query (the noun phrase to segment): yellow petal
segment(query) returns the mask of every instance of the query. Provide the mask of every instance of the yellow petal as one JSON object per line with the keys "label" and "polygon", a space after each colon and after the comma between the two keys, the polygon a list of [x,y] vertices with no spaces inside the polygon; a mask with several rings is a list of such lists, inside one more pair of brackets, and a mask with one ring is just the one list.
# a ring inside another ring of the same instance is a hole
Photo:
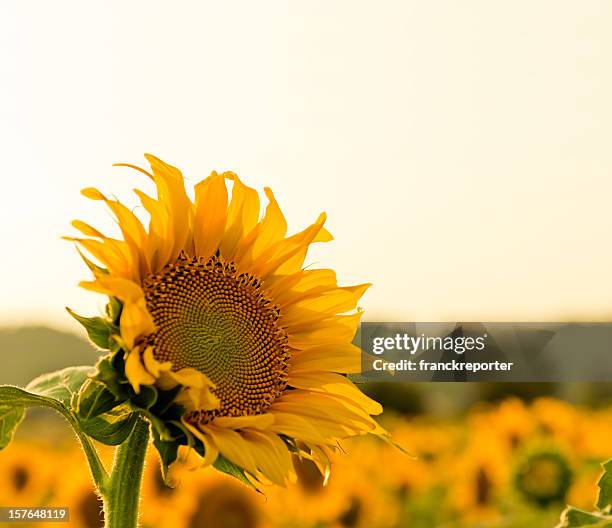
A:
{"label": "yellow petal", "polygon": [[147,309],[143,290],[139,285],[130,280],[104,275],[98,275],[95,281],[87,282],[81,282],[80,285],[85,288],[112,296],[117,298],[123,302],[123,307],[120,320],[120,325],[121,335],[128,349],[132,348],[136,339],[140,336],[149,334],[155,331],[155,325],[151,316]]}
{"label": "yellow petal", "polygon": [[318,218],[316,222],[301,232],[294,235],[281,241],[264,251],[260,258],[254,264],[254,271],[260,278],[264,279],[269,275],[273,273],[281,275],[294,273],[300,270],[302,264],[309,246],[323,227],[327,215],[323,212]]}
{"label": "yellow petal", "polygon": [[369,288],[370,284],[363,284],[358,286],[346,287],[340,287],[305,298],[297,302],[285,307],[284,311],[281,315],[281,325],[295,329],[302,328],[310,324],[315,321],[319,321],[333,315],[343,313],[354,309],[365,291]]}
{"label": "yellow petal", "polygon": [[155,325],[151,316],[146,307],[144,298],[136,302],[130,301],[125,301],[122,310],[120,320],[120,327],[121,335],[127,345],[128,349],[132,348],[136,339],[141,336],[147,335],[155,331]]}
{"label": "yellow petal", "polygon": [[174,260],[186,246],[190,238],[193,219],[193,205],[186,194],[183,177],[179,170],[150,154],[144,154],[151,167],[153,176],[157,189],[159,202],[163,204],[168,211],[172,225],[173,242],[170,260]]}
{"label": "yellow petal", "polygon": [[213,172],[210,176],[195,186],[196,199],[195,208],[194,239],[196,255],[204,258],[208,258],[215,253],[219,246],[224,233],[227,217],[228,195],[224,176]]}
{"label": "yellow petal", "polygon": [[215,418],[214,423],[216,426],[232,429],[242,429],[247,427],[262,430],[268,429],[272,424],[274,420],[272,416],[265,413],[261,414],[235,417],[223,416]]}
{"label": "yellow petal", "polygon": [[125,372],[128,380],[137,394],[140,392],[140,385],[151,385],[155,382],[155,378],[145,369],[142,363],[139,350],[135,349],[127,353],[127,357],[125,363]]}
{"label": "yellow petal", "polygon": [[202,462],[202,467],[206,467],[213,464],[217,459],[219,454],[219,450],[211,439],[201,431],[197,427],[182,419],[182,424],[204,444],[205,453]]}
{"label": "yellow petal", "polygon": [[156,378],[160,377],[161,372],[170,370],[173,364],[169,361],[163,362],[159,362],[154,356],[152,347],[148,346],[145,350],[143,354],[144,365],[148,372],[152,374]]}
{"label": "yellow petal", "polygon": [[220,406],[220,401],[216,395],[211,390],[211,386],[206,386],[204,387],[187,387],[176,396],[175,401],[182,405],[189,411],[203,410],[210,411],[218,409]]}
{"label": "yellow petal", "polygon": [[168,390],[180,385],[184,386],[184,390],[179,393],[175,399],[176,402],[185,406],[188,411],[197,410],[213,410],[219,408],[220,404],[219,400],[212,391],[215,386],[206,375],[193,368],[183,368],[176,372],[169,370],[161,372],[156,384],[164,390]]}
{"label": "yellow petal", "polygon": [[318,446],[310,443],[305,443],[310,452],[309,457],[315,464],[323,476],[323,486],[326,486],[331,473],[331,454],[333,453],[332,449],[327,446]]}
{"label": "yellow petal", "polygon": [[205,374],[193,368],[184,368],[175,372],[171,371],[167,374],[175,383],[190,387],[198,388],[211,387],[216,387]]}
{"label": "yellow petal", "polygon": [[253,474],[257,473],[257,467],[252,452],[249,448],[249,443],[237,432],[232,430],[213,426],[215,425],[208,425],[202,427],[204,433],[210,436],[222,455],[236,465]]}
{"label": "yellow petal", "polygon": [[327,372],[298,372],[296,373],[290,373],[289,384],[294,387],[319,392],[325,392],[341,396],[349,402],[361,408],[370,414],[380,414],[382,411],[382,406],[377,402],[373,400],[360,391],[348,378],[338,374]]}
{"label": "yellow petal", "polygon": [[[285,281],[292,277],[297,277],[293,281],[284,288],[280,288],[274,283],[270,290],[274,292],[274,298],[276,303],[285,307],[307,297],[322,293],[337,288],[336,273],[330,269],[314,269],[312,270],[302,270],[297,274],[285,276]],[[282,282],[279,277],[279,282]]]}
{"label": "yellow petal", "polygon": [[98,189],[94,188],[85,188],[81,190],[81,194],[86,197],[92,200],[100,201],[105,200],[105,197]]}
{"label": "yellow petal", "polygon": [[103,239],[108,238],[99,231],[88,224],[79,220],[73,220],[70,224],[86,236],[98,238]]}
{"label": "yellow petal", "polygon": [[284,486],[287,480],[293,474],[293,468],[290,454],[288,448],[280,438],[275,434],[266,434],[259,431],[249,430],[245,430],[240,434],[248,443],[257,468],[267,478],[279,485]]}
{"label": "yellow petal", "polygon": [[247,250],[241,254],[237,251],[237,259],[239,267],[246,268],[266,250],[284,238],[287,230],[287,224],[284,216],[270,188],[266,187],[264,189],[269,201],[264,217],[258,225],[258,229],[253,231],[253,239],[248,242],[249,246]]}
{"label": "yellow petal", "polygon": [[290,347],[300,350],[303,350],[320,346],[353,341],[362,314],[362,310],[349,315],[338,315],[317,323],[311,328],[302,329],[290,333],[288,341]]}
{"label": "yellow petal", "polygon": [[111,274],[128,279],[132,279],[132,265],[130,252],[126,244],[122,241],[106,238],[102,241],[97,240],[69,237],[64,237],[65,240],[76,242],[101,263],[106,266]]}
{"label": "yellow petal", "polygon": [[172,224],[169,211],[165,208],[163,204],[137,189],[134,189],[144,208],[149,213],[150,219],[147,243],[147,258],[152,272],[156,273],[165,265],[170,261],[170,257],[174,246],[172,229]]}
{"label": "yellow petal", "polygon": [[365,410],[350,403],[342,397],[327,393],[316,392],[298,389],[288,391],[270,407],[270,412],[282,412],[296,415],[308,420],[324,421],[342,425],[354,435],[373,431],[377,428],[377,424]]}
{"label": "yellow petal", "polygon": [[319,444],[334,443],[336,438],[343,438],[351,434],[350,429],[345,428],[340,425],[330,422],[319,420],[316,427],[310,420],[296,414],[277,411],[271,407],[268,412],[274,416],[274,422],[270,431],[296,439]]}
{"label": "yellow petal", "polygon": [[108,270],[99,266],[86,257],[79,246],[75,245],[77,251],[79,255],[86,265],[92,272],[96,276],[103,274],[107,274]]}
{"label": "yellow petal", "polygon": [[297,352],[292,355],[290,362],[292,371],[322,370],[343,373],[356,373],[361,372],[362,351],[356,346],[348,342],[332,345],[326,345]]}
{"label": "yellow petal", "polygon": [[123,301],[137,302],[141,299],[144,300],[144,293],[141,287],[136,283],[128,279],[121,278],[104,275],[98,275],[95,281],[85,281],[80,283],[81,286],[90,290],[116,297]]}
{"label": "yellow petal", "polygon": [[257,223],[259,215],[259,197],[257,191],[243,184],[239,178],[233,173],[224,173],[227,178],[233,180],[232,196],[227,215],[226,231],[220,245],[221,255],[229,259],[233,259],[237,247],[240,241],[254,228]]}

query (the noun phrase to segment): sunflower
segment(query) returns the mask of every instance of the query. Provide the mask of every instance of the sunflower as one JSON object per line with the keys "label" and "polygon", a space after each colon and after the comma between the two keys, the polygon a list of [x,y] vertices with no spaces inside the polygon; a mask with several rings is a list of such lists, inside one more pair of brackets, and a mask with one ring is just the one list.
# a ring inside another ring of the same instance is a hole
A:
{"label": "sunflower", "polygon": [[472,430],[467,445],[461,450],[455,465],[449,473],[447,482],[450,492],[449,496],[451,505],[464,520],[475,521],[491,521],[499,516],[498,504],[502,491],[505,487],[509,477],[506,461],[510,455],[508,448],[500,442],[494,431],[480,430]]}
{"label": "sunflower", "polygon": [[191,473],[191,478],[186,478],[184,484],[188,495],[192,496],[194,505],[185,524],[186,528],[207,528],[211,527],[226,528],[267,528],[271,526],[265,518],[263,507],[266,503],[262,496],[243,486],[234,479],[221,473],[206,470]]}
{"label": "sunflower", "polygon": [[546,507],[555,502],[563,502],[572,483],[573,473],[568,460],[560,451],[554,448],[531,451],[520,461],[514,476],[514,486],[525,498],[541,507]]}
{"label": "sunflower", "polygon": [[[91,478],[87,466],[83,462],[83,453],[73,443],[68,451],[63,451],[52,445],[48,445],[46,449],[48,455],[55,463],[52,467],[57,468],[58,459],[63,469],[61,476],[53,486],[53,495],[47,506],[56,508],[69,507],[70,526],[77,528],[104,528],[104,513],[102,509],[102,501],[91,482]],[[107,463],[112,453],[104,446],[98,446],[101,450],[102,459]],[[55,524],[49,523],[49,527]]]}
{"label": "sunflower", "polygon": [[383,407],[363,394],[345,375],[360,371],[360,350],[351,343],[362,313],[356,304],[370,285],[338,286],[334,270],[304,268],[304,261],[310,244],[333,240],[324,225],[327,216],[323,213],[305,230],[286,237],[287,223],[270,188],[264,188],[268,203],[260,219],[260,195],[231,172],[213,173],[195,186],[195,201],[188,196],[180,170],[148,154],[150,171],[131,166],[151,179],[156,186],[157,197],[134,190],[148,216],[148,230],[131,208],[91,187],[81,191],[88,198],[105,203],[115,217],[122,235],[118,238],[109,237],[80,220],[72,223],[84,236],[70,238],[97,260],[98,264],[81,254],[93,273],[93,280],[80,283],[84,288],[110,296],[107,314],[110,356],[99,366],[100,378],[116,394],[145,409],[159,435],[154,440],[169,463],[176,458],[169,441],[191,446],[203,457],[202,464],[238,468],[249,482],[282,484],[295,478],[291,454],[312,459],[324,473],[329,467],[329,457],[342,439],[368,433],[386,434],[370,416],[381,413]]}
{"label": "sunflower", "polygon": [[7,505],[36,506],[45,505],[51,495],[57,479],[53,469],[52,459],[48,454],[46,446],[30,443],[15,442],[1,452],[0,461],[0,504]]}
{"label": "sunflower", "polygon": [[[141,519],[143,527],[169,526],[178,527],[186,526],[193,511],[197,506],[196,496],[191,493],[182,493],[175,487],[169,486],[164,479],[160,467],[156,462],[154,452],[148,451],[146,460],[143,478],[142,500],[143,504]],[[191,488],[191,482],[197,474],[204,473],[192,471],[200,466],[186,447],[182,446],[178,459],[179,463],[174,464],[172,471],[172,482]]]}

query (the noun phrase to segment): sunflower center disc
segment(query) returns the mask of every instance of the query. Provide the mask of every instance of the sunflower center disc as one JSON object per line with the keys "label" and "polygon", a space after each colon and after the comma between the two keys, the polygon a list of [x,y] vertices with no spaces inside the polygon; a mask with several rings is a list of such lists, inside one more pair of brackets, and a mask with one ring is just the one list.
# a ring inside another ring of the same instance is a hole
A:
{"label": "sunflower center disc", "polygon": [[153,348],[153,356],[160,361],[171,361],[175,371],[188,367],[204,373],[217,386],[213,391],[221,403],[220,409],[213,411],[195,411],[188,418],[193,421],[208,422],[216,416],[239,416],[261,413],[279,396],[286,386],[288,349],[286,332],[278,326],[279,310],[262,292],[260,282],[250,274],[237,273],[235,266],[216,255],[207,260],[181,257],[175,263],[165,266],[161,272],[146,279],[144,289],[147,306],[157,327],[157,331],[146,338],[145,343]]}

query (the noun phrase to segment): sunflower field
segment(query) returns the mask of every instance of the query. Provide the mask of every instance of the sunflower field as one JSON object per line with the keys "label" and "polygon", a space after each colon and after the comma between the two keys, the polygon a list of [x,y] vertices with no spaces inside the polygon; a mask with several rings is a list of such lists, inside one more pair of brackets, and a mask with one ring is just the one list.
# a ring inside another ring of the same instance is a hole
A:
{"label": "sunflower field", "polygon": [[[211,468],[195,471],[198,461],[182,450],[172,475],[176,488],[164,485],[157,453],[149,449],[144,475],[140,521],[143,527],[238,528],[446,527],[450,528],[473,527],[555,527],[566,502],[589,511],[594,509],[602,460],[607,459],[612,441],[612,408],[591,409],[546,396],[528,403],[510,397],[498,403],[477,404],[464,416],[449,420],[419,414],[410,418],[387,412],[382,421],[393,437],[409,454],[399,456],[397,448],[373,436],[346,441],[341,446],[350,456],[336,456],[332,462],[332,471],[327,483],[313,462],[304,459],[294,461],[299,481],[286,487],[271,486],[260,493]],[[93,489],[85,459],[75,440],[53,421],[47,424],[46,415],[32,421],[0,455],[0,504],[27,506],[69,506],[70,526],[88,528],[104,527],[100,501]],[[99,446],[103,459],[111,457],[110,449]]]}

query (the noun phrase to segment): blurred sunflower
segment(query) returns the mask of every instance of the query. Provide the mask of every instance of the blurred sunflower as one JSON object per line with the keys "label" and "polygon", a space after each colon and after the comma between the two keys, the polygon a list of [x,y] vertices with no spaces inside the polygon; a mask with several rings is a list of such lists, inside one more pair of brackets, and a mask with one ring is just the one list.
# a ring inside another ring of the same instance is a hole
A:
{"label": "blurred sunflower", "polygon": [[542,398],[535,401],[532,406],[532,411],[543,432],[559,441],[573,446],[581,434],[581,428],[579,424],[581,420],[581,414],[579,409],[564,401],[551,398]]}
{"label": "blurred sunflower", "polygon": [[576,475],[573,480],[570,488],[568,491],[566,501],[576,507],[587,511],[593,508],[597,501],[597,487],[593,484],[598,481],[601,476],[601,466],[583,468],[582,472]]}
{"label": "blurred sunflower", "polygon": [[4,450],[0,459],[0,505],[38,506],[46,504],[52,493],[56,480],[56,475],[53,468],[54,462],[45,449],[34,444],[14,442]]}
{"label": "blurred sunflower", "polygon": [[396,525],[398,513],[398,505],[391,488],[387,487],[384,476],[389,468],[382,465],[381,449],[395,449],[383,443],[365,441],[361,442],[348,441],[345,446],[351,457],[334,456],[332,460],[333,471],[326,482],[311,459],[295,459],[295,467],[298,477],[297,483],[289,484],[287,488],[272,489],[267,497],[266,510],[277,526],[352,528],[374,526],[382,528]]}
{"label": "blurred sunflower", "polygon": [[534,421],[529,410],[522,401],[516,398],[510,398],[500,403],[497,409],[486,415],[485,423],[481,424],[485,427],[490,427],[498,433],[503,441],[508,443],[508,445],[511,449],[515,449],[534,433]]}
{"label": "blurred sunflower", "polygon": [[[608,409],[580,413],[579,423],[575,423],[575,427],[577,431],[573,447],[580,456],[596,461],[604,460],[610,456],[610,446],[612,443],[612,412]],[[572,501],[571,504],[576,505],[578,501]]]}
{"label": "blurred sunflower", "polygon": [[[123,238],[110,238],[80,220],[72,224],[86,236],[72,239],[101,263],[103,267],[84,259],[94,274],[94,280],[81,283],[82,287],[110,296],[108,315],[112,324],[110,349],[120,347],[105,368],[106,379],[113,368],[119,378],[124,375],[132,390],[128,398],[135,402],[145,387],[153,387],[166,395],[149,399],[164,402],[158,412],[166,412],[170,401],[184,408],[178,427],[176,413],[169,420],[157,414],[154,423],[164,422],[167,429],[158,434],[195,446],[205,466],[226,459],[243,470],[247,479],[282,484],[294,477],[291,452],[313,459],[324,473],[329,467],[329,456],[340,439],[367,433],[386,434],[370,416],[381,413],[381,405],[365,396],[345,375],[360,370],[360,350],[351,343],[361,316],[357,303],[370,284],[344,287],[338,286],[335,273],[328,269],[302,269],[309,245],[333,239],[323,226],[326,217],[323,212],[311,226],[287,238],[287,224],[270,188],[265,188],[268,204],[261,220],[258,192],[246,186],[233,172],[213,173],[195,186],[195,203],[187,196],[181,171],[148,154],[151,172],[132,166],[149,177],[157,187],[157,199],[135,189],[149,217],[148,231],[131,209],[91,187],[82,191],[87,198],[105,202],[116,218]],[[106,380],[110,387],[120,387],[120,382]],[[232,183],[230,200],[226,183]]]}
{"label": "blurred sunflower", "polygon": [[492,520],[499,516],[497,505],[500,494],[508,479],[507,461],[509,454],[506,448],[498,440],[494,432],[479,431],[474,433],[464,451],[448,474],[451,504],[463,518],[471,521]]}
{"label": "blurred sunflower", "polygon": [[[143,476],[141,520],[144,527],[167,526],[179,527],[186,526],[191,512],[195,507],[195,497],[188,493],[179,493],[177,489],[167,485],[160,470],[160,465],[156,463],[154,452],[148,452]],[[185,460],[186,454],[182,449],[177,459],[182,463],[174,465],[173,470],[172,480],[176,482],[189,481],[192,475],[191,468]]]}
{"label": "blurred sunflower", "polygon": [[564,455],[557,449],[549,448],[530,452],[520,461],[514,476],[514,483],[517,490],[527,499],[542,507],[546,507],[555,502],[563,502],[572,482],[573,474],[568,461]]}
{"label": "blurred sunflower", "polygon": [[265,528],[269,526],[265,518],[263,507],[265,503],[260,495],[240,484],[234,479],[226,475],[210,471],[201,471],[192,473],[191,478],[185,480],[186,494],[194,497],[194,506],[191,510],[185,524],[186,528],[207,528],[211,527],[226,528]]}
{"label": "blurred sunflower", "polygon": [[62,456],[62,465],[64,473],[71,477],[58,479],[51,505],[56,507],[69,506],[70,526],[77,528],[101,528],[105,526],[102,501],[94,489],[88,469],[83,463],[81,451],[75,449],[74,451],[61,455],[55,452],[55,456]]}

